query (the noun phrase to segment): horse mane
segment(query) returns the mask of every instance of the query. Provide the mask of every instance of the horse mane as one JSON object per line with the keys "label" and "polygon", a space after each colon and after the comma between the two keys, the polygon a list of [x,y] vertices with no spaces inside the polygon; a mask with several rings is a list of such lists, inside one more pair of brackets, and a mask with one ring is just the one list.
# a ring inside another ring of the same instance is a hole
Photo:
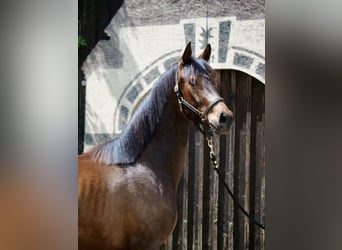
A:
{"label": "horse mane", "polygon": [[174,64],[171,68],[161,75],[148,94],[122,133],[116,138],[97,146],[91,150],[93,159],[105,163],[106,165],[125,164],[131,164],[135,162],[146,147],[153,136],[160,122],[167,103],[168,97],[172,93],[176,77],[177,64]]}

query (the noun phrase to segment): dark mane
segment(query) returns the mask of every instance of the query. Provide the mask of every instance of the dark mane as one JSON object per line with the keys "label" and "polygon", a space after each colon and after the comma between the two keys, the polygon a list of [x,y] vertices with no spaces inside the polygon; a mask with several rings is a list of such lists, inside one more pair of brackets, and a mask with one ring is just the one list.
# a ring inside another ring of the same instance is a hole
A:
{"label": "dark mane", "polygon": [[213,70],[208,63],[204,60],[200,58],[195,57],[191,57],[192,64],[198,73],[205,75],[211,75],[213,71]]}
{"label": "dark mane", "polygon": [[130,164],[135,162],[146,147],[154,134],[159,124],[166,106],[169,95],[172,93],[175,82],[176,71],[177,69],[177,64],[175,64],[163,74],[160,77],[154,85],[151,90],[142,103],[127,126],[117,138],[104,143],[97,146],[91,151],[93,155],[93,159],[104,163],[108,165],[121,164]]}

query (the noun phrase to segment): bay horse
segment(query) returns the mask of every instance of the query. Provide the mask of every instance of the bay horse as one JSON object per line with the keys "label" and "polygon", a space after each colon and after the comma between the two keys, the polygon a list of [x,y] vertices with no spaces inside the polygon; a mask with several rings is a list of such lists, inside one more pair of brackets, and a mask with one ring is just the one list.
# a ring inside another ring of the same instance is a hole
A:
{"label": "bay horse", "polygon": [[179,61],[164,73],[157,81],[134,115],[128,125],[118,137],[95,147],[88,152],[79,156],[78,175],[78,201],[79,249],[150,250],[159,249],[174,229],[177,219],[177,209],[176,200],[177,188],[183,172],[186,152],[189,121],[197,124],[201,123],[217,133],[227,130],[231,122],[233,115],[217,92],[214,77],[214,70],[207,64],[212,50],[209,44],[199,57],[193,57],[190,42],[186,47]]}

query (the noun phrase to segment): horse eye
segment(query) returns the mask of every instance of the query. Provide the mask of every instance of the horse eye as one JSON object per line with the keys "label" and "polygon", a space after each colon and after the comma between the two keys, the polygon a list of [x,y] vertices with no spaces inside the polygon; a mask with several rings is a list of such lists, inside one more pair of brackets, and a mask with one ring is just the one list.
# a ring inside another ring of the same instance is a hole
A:
{"label": "horse eye", "polygon": [[196,84],[196,80],[194,78],[190,78],[189,82],[191,86],[195,86]]}
{"label": "horse eye", "polygon": [[211,81],[211,78],[209,76],[205,75],[203,75],[203,78],[207,80],[207,81]]}

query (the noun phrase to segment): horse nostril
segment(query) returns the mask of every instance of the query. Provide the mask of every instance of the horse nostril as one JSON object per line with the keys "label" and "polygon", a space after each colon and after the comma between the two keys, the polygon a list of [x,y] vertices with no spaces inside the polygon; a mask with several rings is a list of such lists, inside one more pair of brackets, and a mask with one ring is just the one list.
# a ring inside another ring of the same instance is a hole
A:
{"label": "horse nostril", "polygon": [[221,125],[226,125],[226,124],[231,122],[233,119],[233,115],[231,115],[227,113],[223,112],[224,113],[221,113],[219,121]]}
{"label": "horse nostril", "polygon": [[221,123],[219,124],[223,124],[222,125],[227,123],[228,118],[228,114],[226,113],[221,113],[219,122]]}

